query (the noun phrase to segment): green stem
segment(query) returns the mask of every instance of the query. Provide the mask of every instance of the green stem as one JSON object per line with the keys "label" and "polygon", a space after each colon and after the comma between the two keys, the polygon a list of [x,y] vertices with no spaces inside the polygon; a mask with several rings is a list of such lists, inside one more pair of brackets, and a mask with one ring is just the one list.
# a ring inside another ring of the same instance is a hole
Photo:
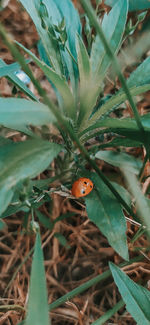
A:
{"label": "green stem", "polygon": [[0,308],[0,310],[6,310],[4,311],[15,310],[20,310],[25,311],[25,308],[19,305],[1,305]]}
{"label": "green stem", "polygon": [[144,161],[141,169],[139,175],[139,180],[142,181],[144,171],[147,161],[149,158],[149,153],[147,150],[145,157],[144,156]]}
{"label": "green stem", "polygon": [[142,225],[135,234],[133,238],[131,239],[130,244],[132,244],[140,237],[145,233],[143,232],[147,232],[146,231],[145,227],[144,229]]}
{"label": "green stem", "polygon": [[[70,299],[71,299],[75,296],[79,294],[80,294],[86,290],[90,288],[90,287],[95,285],[101,281],[103,281],[109,277],[110,275],[111,277],[111,272],[109,269],[102,274],[97,276],[83,284],[76,288],[71,291],[58,299],[49,305],[49,309],[51,312],[51,310],[56,308]],[[119,265],[119,267],[123,267],[127,265],[129,265],[135,262],[140,261],[144,259],[144,256],[138,256],[138,257],[131,259],[130,262],[124,262]]]}
{"label": "green stem", "polygon": [[71,52],[69,48],[66,46],[65,47],[66,49],[72,59],[77,66],[78,68],[78,64]]}
{"label": "green stem", "polygon": [[97,19],[97,17],[89,1],[90,0],[80,0],[81,3],[83,7],[86,12],[91,24],[92,25],[93,25],[103,44],[107,54],[110,58],[111,59],[119,79],[126,94],[128,100],[130,104],[134,114],[136,122],[140,131],[141,131],[142,135],[144,135],[144,130],[140,117],[139,113],[133,100],[132,96],[128,87],[125,79],[120,69],[120,67],[116,58],[107,40],[99,23]]}
{"label": "green stem", "polygon": [[107,178],[101,171],[96,164],[90,157],[87,150],[85,148],[80,142],[77,135],[75,133],[67,119],[63,116],[55,105],[47,96],[45,91],[41,87],[39,82],[35,78],[30,68],[28,67],[24,58],[20,53],[10,38],[9,38],[2,25],[0,23],[0,33],[6,45],[7,45],[15,59],[19,62],[21,66],[28,75],[35,86],[39,93],[43,98],[44,103],[48,106],[56,118],[61,128],[65,129],[69,135],[71,139],[76,145],[85,158],[93,168],[99,176],[111,191],[117,199],[122,205],[130,215],[132,215],[135,219],[135,214],[116,190],[112,184],[111,184]]}
{"label": "green stem", "polygon": [[101,325],[103,324],[108,320],[121,308],[125,305],[124,301],[121,299],[113,308],[109,310],[102,316],[94,322],[93,321],[92,325]]}

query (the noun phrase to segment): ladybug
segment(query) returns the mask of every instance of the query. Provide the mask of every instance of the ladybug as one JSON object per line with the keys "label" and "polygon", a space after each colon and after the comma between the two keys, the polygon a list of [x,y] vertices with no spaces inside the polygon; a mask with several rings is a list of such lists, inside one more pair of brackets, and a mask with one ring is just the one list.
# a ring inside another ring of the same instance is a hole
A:
{"label": "ladybug", "polygon": [[71,193],[72,191],[72,195],[76,197],[83,197],[87,195],[91,192],[93,188],[93,184],[91,180],[87,178],[83,177],[80,178],[73,183]]}

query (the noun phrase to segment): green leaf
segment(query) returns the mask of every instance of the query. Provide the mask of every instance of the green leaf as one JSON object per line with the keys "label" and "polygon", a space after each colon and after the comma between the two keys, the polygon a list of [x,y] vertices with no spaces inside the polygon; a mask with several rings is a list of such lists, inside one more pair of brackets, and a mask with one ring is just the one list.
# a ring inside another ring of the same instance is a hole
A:
{"label": "green leaf", "polygon": [[64,104],[64,109],[68,115],[69,116],[73,117],[75,114],[75,103],[73,95],[64,77],[63,77],[58,74],[45,63],[39,60],[31,51],[27,49],[21,44],[17,42],[16,42],[33,60],[37,65],[51,81],[55,86],[58,90],[62,97]]}
{"label": "green leaf", "polygon": [[[113,96],[108,100],[107,99],[106,103],[101,106],[91,118],[87,122],[87,126],[89,126],[91,125],[105,114],[107,114],[119,107],[118,106],[126,100],[126,94],[121,90]],[[147,84],[140,86],[139,87],[137,83],[137,86],[132,88],[130,88],[131,95],[133,96],[140,95],[140,94],[149,90],[150,90],[150,84]]]}
{"label": "green leaf", "polygon": [[150,57],[148,57],[132,72],[130,76],[127,80],[127,83],[130,88],[136,86],[141,86],[145,84],[149,84],[150,82]]}
{"label": "green leaf", "polygon": [[[130,89],[131,95],[134,96],[138,95],[149,90],[150,88],[150,59],[149,57],[143,61],[137,68],[137,69],[132,72],[130,76],[127,80],[127,84]],[[88,125],[92,125],[92,123],[101,117],[105,114],[112,111],[117,108],[122,103],[126,100],[126,95],[123,90],[124,89],[120,89],[116,94],[109,99],[102,105],[100,106],[94,115],[93,114],[91,118],[88,122]]]}
{"label": "green leaf", "polygon": [[[13,74],[15,73],[10,72],[8,73],[10,66],[10,65],[8,66],[1,58],[0,61],[0,67],[4,68],[8,68],[7,72],[5,69],[5,76],[15,85],[24,93],[30,98],[36,101],[38,101],[38,99],[36,97],[30,90],[18,77]],[[20,68],[19,64],[18,65]],[[7,73],[9,74],[6,74]]]}
{"label": "green leaf", "polygon": [[89,56],[87,52],[86,48],[80,36],[78,34],[77,39],[76,45],[77,51],[78,61],[79,71],[81,87],[83,87],[85,83],[85,89],[89,88],[88,87],[88,84],[90,80],[91,74],[91,70],[90,65]]}
{"label": "green leaf", "polygon": [[85,198],[87,212],[89,219],[97,225],[100,230],[107,238],[110,244],[118,253],[121,256],[128,261],[128,249],[126,239],[126,223],[125,218],[122,211],[122,207],[115,197],[105,184],[101,180],[97,178],[96,174],[92,173],[91,178],[93,181],[95,189]]}
{"label": "green leaf", "polygon": [[[108,118],[102,119],[85,130],[87,132],[100,128],[104,128],[105,127],[110,132],[114,132],[123,136],[125,136],[130,139],[138,141],[145,144],[147,146],[150,140],[150,114],[146,114],[143,116],[141,116],[141,120],[144,127],[145,133],[145,137],[142,136],[137,127],[135,119],[131,118],[115,119],[117,118]],[[91,134],[88,138],[92,138],[95,134]],[[83,132],[79,135],[81,136],[85,133]],[[97,136],[98,132],[98,130],[96,134]]]}
{"label": "green leaf", "polygon": [[59,0],[55,0],[55,3],[60,13],[62,18],[64,17],[65,19],[66,29],[68,37],[68,44],[71,52],[75,59],[77,58],[77,56],[75,44],[75,40],[76,34],[81,35],[82,30],[82,26],[81,24],[79,15],[73,4],[70,0],[64,0],[63,2]]}
{"label": "green leaf", "polygon": [[[91,73],[91,77],[88,83],[88,87],[85,87],[85,91],[84,94],[85,100],[86,114],[84,118],[80,123],[80,131],[82,131],[86,126],[91,124],[94,118],[89,120],[88,120],[92,112],[93,108],[96,103],[96,101],[101,89],[103,80],[106,73],[111,63],[110,59],[106,52],[102,42],[98,34],[93,42],[90,60],[91,69],[94,73]],[[102,28],[109,43],[114,54],[118,51],[121,41],[125,26],[127,15],[127,10],[128,4],[127,0],[123,1],[119,0],[115,7],[111,11],[108,16],[105,14],[102,25]]]}
{"label": "green leaf", "polygon": [[[113,52],[113,53],[117,53],[119,49],[124,31],[127,17],[128,7],[128,2],[127,0],[121,1],[123,0],[119,0],[113,8],[109,13],[108,16],[106,13],[104,16],[102,24],[102,28],[109,43]],[[93,42],[91,54],[91,65],[93,72],[94,78],[100,82],[102,82],[102,81],[111,62],[110,58],[108,56],[105,51],[103,44],[98,35],[97,35],[94,42]]]}
{"label": "green leaf", "polygon": [[142,146],[142,142],[121,137],[117,136],[119,137],[115,138],[111,141],[107,143],[102,143],[104,144],[100,145],[100,148],[104,148],[117,147],[140,147]]}
{"label": "green leaf", "polygon": [[2,220],[0,220],[0,231],[4,229],[5,227],[6,229],[6,223]]}
{"label": "green leaf", "polygon": [[119,184],[115,182],[111,182],[111,183],[116,190],[124,200],[127,204],[129,206],[131,206],[131,198],[129,192],[124,187]]}
{"label": "green leaf", "polygon": [[29,293],[29,298],[27,310],[27,317],[25,323],[25,325],[29,325],[34,324],[39,325],[43,324],[44,325],[50,325],[49,313],[48,306],[48,298],[47,293],[46,282],[44,266],[44,261],[42,249],[41,244],[40,234],[38,233],[37,232],[33,260],[32,264],[31,275]]}
{"label": "green leaf", "polygon": [[[78,69],[76,64],[74,61],[77,57],[75,45],[75,39],[77,33],[81,35],[81,25],[79,16],[77,11],[74,7],[73,3],[69,0],[59,1],[55,0],[51,1],[42,1],[46,6],[48,15],[47,19],[53,30],[56,39],[55,41],[57,45],[58,49],[56,52],[60,52],[63,68],[63,73],[66,77],[66,79],[70,78],[73,89],[75,93],[76,79],[78,79]],[[49,66],[50,62],[44,52],[44,47],[40,44],[39,48],[40,50],[40,57],[42,53],[42,58]],[[66,39],[64,44],[59,40],[64,32]],[[61,33],[58,32],[61,31]]]}
{"label": "green leaf", "polygon": [[[149,0],[129,0],[129,11],[133,11],[146,9],[150,8],[150,5]],[[107,5],[114,6],[117,2],[119,0],[106,0],[105,2]]]}
{"label": "green leaf", "polygon": [[45,105],[44,104],[29,100],[17,98],[0,98],[0,125],[2,125],[8,128],[19,130],[25,132],[30,133],[30,130],[27,128],[31,125],[36,126],[45,125],[49,123],[54,123],[55,119],[49,108]]}
{"label": "green leaf", "polygon": [[[42,41],[43,45],[45,49],[50,63],[57,73],[61,75],[62,73],[62,64],[60,52],[57,42],[55,41],[50,33],[48,33],[47,29],[42,26],[42,23],[40,15],[40,7],[41,3],[40,1],[28,0],[20,0],[20,1],[28,13],[31,17],[34,23]],[[48,21],[51,26],[52,23],[52,17],[54,17],[53,22],[54,23],[56,24],[61,22],[61,17],[56,5],[55,4],[53,0],[43,0],[41,5],[44,5],[44,9],[46,7],[48,15],[49,15],[49,19]],[[43,17],[44,19],[44,14]]]}
{"label": "green leaf", "polygon": [[139,161],[141,160],[135,158],[132,156],[122,152],[117,152],[109,150],[110,151],[103,151],[101,150],[96,153],[95,157],[99,159],[103,160],[108,163],[114,166],[121,168],[124,163],[124,168],[128,171],[132,172],[138,175],[142,166],[142,161]]}
{"label": "green leaf", "polygon": [[[13,72],[15,72],[20,69],[20,65],[19,64],[15,62],[16,63],[9,64],[11,65],[3,64],[5,65],[1,64],[0,65],[0,78],[8,75]],[[0,60],[0,64],[2,62],[1,58]]]}
{"label": "green leaf", "polygon": [[68,248],[69,250],[70,246],[67,241],[65,237],[60,233],[55,233],[54,235],[58,240],[62,246]]}
{"label": "green leaf", "polygon": [[17,213],[17,212],[22,211],[23,211],[23,210],[25,207],[25,205],[24,205],[19,202],[17,203],[19,204],[14,205],[10,204],[6,210],[1,214],[0,218],[2,219]]}
{"label": "green leaf", "polygon": [[[92,80],[90,63],[88,54],[85,46],[81,38],[78,35],[76,44],[78,59],[78,64],[80,80],[79,88],[80,104],[80,109],[78,119],[78,123],[79,125],[83,123],[83,119],[85,120],[89,115],[89,111],[94,105],[97,97],[96,93],[94,97],[93,92],[95,93],[94,88],[94,84],[92,87]],[[97,89],[96,92],[97,94]]]}
{"label": "green leaf", "polygon": [[36,210],[36,214],[39,220],[44,226],[46,228],[52,230],[54,226],[54,223],[50,220],[51,219],[47,217],[42,213],[38,210]]}
{"label": "green leaf", "polygon": [[27,178],[32,178],[36,176],[48,167],[48,166],[57,155],[60,151],[62,147],[58,144],[52,143],[38,139],[39,140],[35,140],[20,142],[6,145],[0,147],[0,216],[4,212],[8,205],[10,203],[14,193],[15,186],[18,182],[22,181]]}
{"label": "green leaf", "polygon": [[[88,87],[85,87],[84,95],[85,99],[85,103],[86,113],[83,120],[81,118],[80,125],[80,132],[93,120],[87,121],[92,113],[93,108],[96,103],[96,101],[102,87],[102,83],[105,75],[111,63],[110,59],[106,52],[102,42],[98,34],[93,42],[90,60],[91,69],[92,71],[90,80],[87,80],[88,84]],[[123,1],[119,0],[115,7],[111,11],[108,16],[105,14],[102,25],[102,28],[109,43],[114,54],[118,51],[121,41],[125,26],[127,15],[127,10],[128,4],[127,0]],[[81,110],[83,109],[81,105]]]}
{"label": "green leaf", "polygon": [[[81,35],[82,27],[79,15],[73,4],[71,0],[65,0],[61,1],[59,0],[55,0],[55,3],[61,15],[61,17],[65,19],[65,23],[67,35],[67,39],[66,44],[74,58],[77,59],[76,46],[75,47],[76,34]],[[78,70],[76,65],[65,48],[63,52],[62,50],[62,54],[68,69],[72,84],[74,81],[73,79],[78,77],[78,75],[77,70]]]}
{"label": "green leaf", "polygon": [[12,140],[8,138],[3,138],[5,137],[0,136],[0,147],[6,144],[11,143],[12,143]]}
{"label": "green leaf", "polygon": [[[119,310],[120,309],[124,306],[124,302],[125,301],[121,300],[119,302],[115,304],[113,308],[108,310],[108,311],[95,321],[90,325],[98,325],[109,324],[113,324],[111,323],[106,323],[107,321],[108,320],[116,314]],[[19,323],[18,325],[20,325]]]}
{"label": "green leaf", "polygon": [[112,263],[109,263],[110,268],[116,284],[117,285],[120,292],[125,303],[126,303],[126,307],[128,311],[133,317],[137,323],[139,325],[149,325],[150,323],[150,307],[149,309],[150,303],[150,292],[145,288],[139,285],[134,282],[123,272],[116,266]]}
{"label": "green leaf", "polygon": [[145,225],[147,233],[149,236],[150,238],[150,207],[146,198],[142,192],[140,185],[135,175],[129,172],[126,172],[124,168],[124,165],[122,165],[122,169],[128,184],[130,193],[132,193],[132,194],[134,198],[135,206],[136,206],[138,215],[142,223],[143,224]]}
{"label": "green leaf", "polygon": [[32,186],[38,187],[36,188],[43,190],[44,188],[44,190],[48,188],[49,187],[51,183],[60,178],[60,177],[61,176],[58,175],[54,176],[50,178],[36,180],[32,180],[31,182]]}

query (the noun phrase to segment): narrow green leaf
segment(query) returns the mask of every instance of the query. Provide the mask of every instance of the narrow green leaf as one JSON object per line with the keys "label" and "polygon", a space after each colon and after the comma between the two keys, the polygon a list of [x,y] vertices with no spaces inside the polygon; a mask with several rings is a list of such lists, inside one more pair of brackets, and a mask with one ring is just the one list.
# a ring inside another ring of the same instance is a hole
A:
{"label": "narrow green leaf", "polygon": [[67,67],[71,81],[72,85],[78,77],[78,68],[66,49],[66,46],[69,48],[70,51],[73,57],[77,60],[76,45],[75,47],[76,34],[81,35],[82,27],[79,15],[72,2],[73,1],[68,0],[64,0],[63,2],[59,0],[53,0],[55,3],[61,15],[61,17],[65,19],[65,23],[67,35],[67,39],[65,49],[61,52]]}
{"label": "narrow green leaf", "polygon": [[8,75],[13,72],[15,72],[20,69],[20,65],[19,64],[15,62],[16,63],[9,64],[11,65],[4,64],[4,66],[1,66],[3,64],[0,64],[0,74],[0,78]]}
{"label": "narrow green leaf", "polygon": [[12,141],[12,140],[8,138],[4,138],[3,136],[0,136],[0,147],[6,144],[10,144]]}
{"label": "narrow green leaf", "polygon": [[[150,8],[150,5],[149,0],[136,0],[132,1],[134,0],[129,0],[129,11],[133,11],[146,9]],[[105,1],[107,5],[114,6],[118,0],[107,0]]]}
{"label": "narrow green leaf", "polygon": [[6,223],[2,220],[0,220],[0,231],[4,229],[5,227],[6,229]]}
{"label": "narrow green leaf", "polygon": [[108,320],[124,306],[124,302],[125,301],[121,300],[111,309],[110,309],[98,319],[90,325],[99,325],[106,324],[107,319]]}
{"label": "narrow green leaf", "polygon": [[[124,0],[126,1],[119,0],[113,8],[109,13],[108,16],[106,13],[104,16],[102,24],[102,28],[109,43],[114,54],[117,52],[120,46],[125,27],[127,17],[128,7],[128,1]],[[110,58],[108,57],[103,45],[98,35],[97,35],[94,42],[93,42],[91,54],[91,66],[96,80],[99,80],[101,83],[107,70],[111,62]]]}
{"label": "narrow green leaf", "polygon": [[[89,288],[95,285],[101,281],[103,281],[107,279],[110,275],[111,274],[110,270],[108,270],[103,273],[91,279],[74,289],[63,296],[59,298],[55,301],[49,305],[49,309],[50,311],[58,307],[65,302],[82,293]],[[135,262],[140,261],[143,259],[143,256],[139,256],[135,258],[130,260],[129,262],[125,262],[121,263],[120,267],[124,266],[129,265]]]}
{"label": "narrow green leaf", "polygon": [[70,247],[70,246],[67,241],[65,237],[60,233],[55,233],[54,235],[58,240],[62,246],[66,247],[68,250]]}
{"label": "narrow green leaf", "polygon": [[[106,72],[111,63],[111,59],[107,54],[104,47],[102,42],[99,37],[99,35],[97,35],[93,44],[91,54],[90,62],[91,70],[93,69],[93,73],[91,73],[91,78],[87,80],[87,87],[85,87],[84,96],[85,97],[84,110],[87,110],[83,122],[81,118],[80,125],[80,131],[91,122],[87,121],[92,112],[93,108],[96,103],[96,101],[101,89],[103,80]],[[111,11],[107,17],[106,13],[102,24],[102,28],[109,43],[111,47],[112,53],[116,53],[119,48],[124,30],[127,16],[127,10],[128,4],[127,0],[123,1],[119,0],[115,7]],[[81,105],[81,110],[83,109]]]}
{"label": "narrow green leaf", "polygon": [[[115,110],[117,107],[127,99],[126,94],[122,91],[120,90],[116,95],[112,96],[108,101],[99,108],[95,114],[87,121],[87,125],[85,126],[89,126],[91,125],[105,114]],[[143,86],[138,86],[138,83],[137,86],[132,88],[130,88],[131,95],[134,96],[140,95],[140,94],[149,90],[150,90],[150,84],[142,85]]]}
{"label": "narrow green leaf", "polygon": [[[7,75],[5,74],[6,77],[15,85],[24,93],[30,98],[36,101],[38,101],[38,99],[36,97],[26,85],[16,76],[15,75],[14,73],[10,73],[10,71]],[[0,67],[4,68],[9,67],[1,58],[0,61]],[[19,69],[20,67],[18,63]]]}
{"label": "narrow green leaf", "polygon": [[116,266],[112,263],[109,263],[110,268],[116,284],[117,285],[120,292],[125,303],[126,303],[126,307],[128,311],[133,317],[137,323],[139,325],[149,325],[150,323],[150,292],[145,288],[139,285],[134,282],[123,272]]}
{"label": "narrow green leaf", "polygon": [[14,192],[15,186],[18,182],[22,181],[27,178],[32,178],[36,176],[48,167],[48,166],[57,155],[60,151],[62,147],[59,145],[54,143],[50,143],[46,141],[44,141],[40,140],[35,140],[20,142],[6,145],[0,147],[0,215],[5,211],[13,196]]}
{"label": "narrow green leaf", "polygon": [[[143,143],[146,145],[148,145],[150,137],[150,114],[146,114],[142,116],[141,117],[142,125],[143,125],[145,133],[145,137],[143,139],[143,137],[139,132],[135,119],[131,118],[121,118],[123,119],[110,118],[100,119],[99,121],[92,125],[81,133],[80,136],[81,136],[86,132],[88,132],[96,129],[96,136],[98,133],[98,128],[106,128],[106,130],[102,130],[104,134],[107,129],[109,132],[113,132],[120,135],[125,136],[130,139]],[[93,137],[94,135],[92,132],[88,138],[88,139]],[[100,132],[101,134],[101,129]],[[85,139],[86,141],[86,136]]]}
{"label": "narrow green leaf", "polygon": [[140,147],[142,146],[142,142],[138,141],[125,138],[121,136],[122,137],[117,136],[119,137],[115,138],[111,141],[107,143],[102,143],[104,144],[100,145],[100,148],[104,148],[117,147]]}
{"label": "narrow green leaf", "polygon": [[[55,17],[53,21],[56,24],[61,22],[61,16],[53,0],[46,0],[42,1],[42,5],[40,1],[28,0],[20,0],[20,1],[32,19],[34,23],[42,41],[43,45],[45,49],[50,63],[58,74],[62,75],[62,66],[61,57],[58,45],[53,38],[47,31],[47,29],[42,26],[42,22],[41,19],[40,14],[36,8],[41,6],[40,5],[46,6],[49,16],[49,23],[50,25],[52,21],[51,17]],[[44,14],[43,17],[44,19]]]}
{"label": "narrow green leaf", "polygon": [[131,198],[129,192],[124,187],[119,184],[115,182],[111,182],[111,183],[118,192],[120,195],[128,205],[129,206],[131,206]]}
{"label": "narrow green leaf", "polygon": [[38,233],[37,232],[33,259],[32,266],[30,283],[29,294],[29,298],[27,310],[27,317],[25,323],[25,325],[29,325],[34,324],[39,325],[43,324],[44,325],[50,325],[49,313],[48,306],[48,301],[46,283],[45,273],[44,266],[44,261],[42,249],[41,244],[40,234]]}
{"label": "narrow green leaf", "polygon": [[85,46],[80,36],[78,34],[77,38],[76,45],[77,50],[78,62],[80,78],[80,82],[82,85],[83,88],[84,83],[86,84],[85,87],[86,88],[89,82],[89,80],[91,76],[91,71],[89,57]]}
{"label": "narrow green leaf", "polygon": [[127,83],[130,88],[136,86],[141,86],[145,84],[150,84],[150,57],[148,57],[133,71],[127,81]]}
{"label": "narrow green leaf", "polygon": [[142,161],[139,161],[141,160],[135,158],[132,156],[122,152],[117,152],[109,150],[110,151],[103,151],[101,150],[96,153],[95,157],[99,159],[103,160],[112,165],[121,168],[124,163],[124,168],[128,171],[132,172],[138,175],[142,166]]}
{"label": "narrow green leaf", "polygon": [[110,244],[124,259],[128,260],[128,249],[126,239],[126,223],[125,218],[122,211],[122,207],[115,197],[105,184],[98,178],[97,178],[95,174],[91,174],[91,178],[93,181],[95,189],[85,198],[87,213],[90,220],[96,224],[101,231],[107,238]]}
{"label": "narrow green leaf", "polygon": [[54,0],[56,5],[58,9],[61,14],[62,18],[64,17],[65,19],[66,29],[68,37],[68,44],[71,52],[75,59],[77,59],[77,55],[76,51],[75,42],[76,34],[81,35],[82,27],[79,15],[72,2],[73,1],[68,0],[64,0],[63,2],[59,0]]}
{"label": "narrow green leaf", "polygon": [[15,205],[11,205],[11,203],[6,210],[1,214],[0,218],[2,219],[17,213],[17,212],[22,211],[24,211],[22,210],[26,207],[24,205],[18,202],[19,203]]}
{"label": "narrow green leaf", "polygon": [[46,228],[52,230],[54,226],[54,223],[50,220],[51,219],[47,217],[42,213],[38,210],[36,210],[36,214],[39,220],[44,226]]}
{"label": "narrow green leaf", "polygon": [[64,104],[64,108],[69,116],[73,117],[75,113],[75,103],[73,95],[64,77],[63,77],[58,74],[45,63],[39,60],[31,51],[27,49],[21,44],[17,42],[16,42],[33,60],[37,65],[52,82],[58,90],[61,95],[63,99]]}
{"label": "narrow green leaf", "polygon": [[45,125],[49,123],[54,123],[55,119],[49,108],[45,105],[44,104],[29,100],[17,98],[0,98],[0,125],[2,125],[8,128],[26,131],[28,134],[29,130],[28,127],[31,125],[36,126]]}
{"label": "narrow green leaf", "polygon": [[[143,61],[137,68],[137,69],[132,72],[130,76],[127,80],[127,84],[130,89],[132,95],[135,96],[140,94],[150,89],[150,59],[149,57]],[[89,121],[90,125],[94,121],[101,117],[103,115],[113,110],[119,106],[117,105],[119,105],[124,102],[126,98],[126,95],[121,88],[117,94],[113,96],[102,105],[92,117]]]}
{"label": "narrow green leaf", "polygon": [[135,175],[129,172],[126,172],[124,168],[124,165],[122,165],[122,169],[128,184],[130,192],[131,192],[134,198],[135,202],[135,207],[136,205],[138,215],[141,221],[146,227],[147,234],[150,236],[150,207],[146,198],[143,194],[141,190],[140,185],[137,180]]}
{"label": "narrow green leaf", "polygon": [[[88,54],[85,46],[81,38],[78,35],[76,44],[78,59],[78,63],[80,79],[79,89],[80,97],[80,109],[78,119],[78,124],[81,125],[85,119],[89,116],[89,111],[95,104],[95,102],[97,97],[96,93],[94,97],[93,93],[95,88],[94,85],[92,87],[93,82],[92,80],[90,63]],[[96,92],[97,94],[97,90],[96,88]]]}

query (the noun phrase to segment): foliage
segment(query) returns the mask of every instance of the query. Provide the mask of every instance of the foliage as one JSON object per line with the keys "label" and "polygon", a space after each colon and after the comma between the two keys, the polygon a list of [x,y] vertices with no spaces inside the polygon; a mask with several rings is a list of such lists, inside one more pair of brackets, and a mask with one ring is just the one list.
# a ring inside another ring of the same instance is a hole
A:
{"label": "foliage", "polygon": [[[129,0],[129,9],[130,11],[141,10],[150,8],[150,5],[148,0],[141,0],[143,1],[137,0]],[[118,0],[106,0],[106,2],[105,0],[106,4],[111,5],[109,6],[114,6]]]}
{"label": "foliage", "polygon": [[[114,4],[108,15],[104,15],[101,24],[97,18],[96,13],[92,8],[90,2],[86,0],[80,0],[86,14],[86,19],[89,23],[88,30],[92,36],[87,49],[82,36],[80,17],[70,0],[66,0],[62,2],[54,0],[19,0],[33,20],[40,38],[38,45],[40,59],[33,52],[17,42],[11,41],[1,25],[0,33],[4,42],[8,47],[17,62],[8,65],[1,59],[0,64],[0,76],[7,78],[30,99],[14,97],[10,98],[0,98],[0,123],[3,128],[20,131],[20,141],[15,142],[3,137],[0,138],[0,164],[1,168],[0,187],[0,211],[1,219],[13,214],[20,211],[26,214],[32,230],[36,232],[40,223],[53,232],[55,223],[66,218],[72,218],[70,214],[61,216],[55,221],[49,220],[39,209],[44,203],[51,205],[50,193],[60,191],[60,181],[65,187],[65,191],[62,187],[59,195],[65,195],[73,200],[70,190],[72,182],[78,177],[89,177],[94,182],[94,189],[84,200],[88,217],[100,230],[107,238],[108,242],[123,259],[129,260],[126,230],[126,215],[132,216],[135,221],[141,220],[141,226],[146,228],[148,234],[149,222],[149,206],[146,198],[141,192],[135,175],[142,177],[144,168],[149,156],[150,114],[140,116],[134,98],[150,89],[150,59],[146,59],[132,72],[127,80],[123,76],[117,61],[116,56],[121,47],[123,42],[130,33],[126,30],[128,7],[128,0],[119,0],[114,3],[107,1],[110,5]],[[35,249],[33,259],[27,317],[25,324],[37,323],[49,324],[47,297],[40,236],[37,231]],[[144,288],[132,283],[117,267],[110,265],[114,278],[122,296],[128,291],[125,300],[128,310],[139,324],[148,324],[149,318],[148,312],[143,311],[142,296],[148,304],[149,296]],[[134,184],[133,189],[128,178],[130,190],[108,178],[100,169],[100,159],[115,167],[119,173],[130,173]],[[31,60],[41,69],[55,91],[55,101],[51,100],[32,73],[29,64]],[[104,97],[105,79],[111,64],[121,83],[120,89],[114,94]],[[31,80],[39,95],[39,99],[31,91],[14,73],[21,67]],[[126,152],[127,147],[140,147],[145,146],[146,156],[144,163]],[[119,117],[120,109],[127,99],[130,104],[132,111],[132,117]],[[55,232],[54,235],[66,249],[70,248],[65,237],[60,233]],[[45,180],[32,180],[37,176],[46,170],[51,177]],[[112,132],[111,142],[100,144],[100,137]],[[122,306],[122,302],[105,315],[105,321]],[[88,140],[98,138],[96,146],[88,145]],[[52,161],[55,167],[55,176],[50,175]],[[129,1],[130,10],[141,9],[136,3],[134,9]],[[28,55],[29,61],[20,53],[20,49]],[[48,139],[43,130],[47,124]],[[138,304],[139,316],[134,312]],[[4,222],[1,220],[0,228],[4,228]],[[66,301],[69,296],[65,296],[61,301]],[[95,34],[92,34],[92,25],[95,29]],[[97,324],[103,324],[103,317]],[[49,187],[54,181],[54,188]],[[138,22],[145,18],[145,13],[142,17]],[[87,162],[91,168],[86,169]],[[23,134],[27,139],[22,141]],[[137,200],[132,205],[133,198]],[[82,291],[76,289],[76,294]],[[136,295],[136,305],[133,301]],[[111,276],[109,271],[106,276]],[[87,288],[85,284],[83,291]]]}
{"label": "foliage", "polygon": [[31,274],[30,286],[29,297],[27,312],[27,317],[25,323],[25,325],[29,325],[35,322],[38,325],[42,324],[46,325],[50,325],[48,310],[47,294],[46,283],[44,268],[44,264],[43,255],[41,244],[40,234],[37,231],[35,246],[34,252],[33,259]]}

